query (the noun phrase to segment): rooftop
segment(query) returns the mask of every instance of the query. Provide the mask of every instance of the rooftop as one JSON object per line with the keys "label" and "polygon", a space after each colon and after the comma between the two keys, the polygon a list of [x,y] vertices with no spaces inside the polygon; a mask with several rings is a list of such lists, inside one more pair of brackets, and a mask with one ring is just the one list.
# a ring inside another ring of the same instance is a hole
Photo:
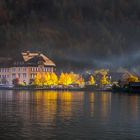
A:
{"label": "rooftop", "polygon": [[4,67],[17,66],[39,66],[37,65],[51,66],[55,67],[56,66],[55,63],[46,56],[43,54],[39,52],[32,52],[26,51],[28,52],[23,52],[17,56],[13,58],[3,58],[5,57],[0,58],[0,67]]}

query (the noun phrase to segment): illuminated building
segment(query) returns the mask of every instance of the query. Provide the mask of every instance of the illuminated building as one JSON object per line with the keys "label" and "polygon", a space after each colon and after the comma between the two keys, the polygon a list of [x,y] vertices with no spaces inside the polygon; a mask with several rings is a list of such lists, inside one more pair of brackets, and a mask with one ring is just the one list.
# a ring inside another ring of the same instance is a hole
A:
{"label": "illuminated building", "polygon": [[10,84],[10,86],[13,82],[13,78],[14,79],[18,78],[20,83],[22,83],[29,84],[32,79],[34,79],[37,74],[37,73],[44,72],[54,72],[56,68],[56,67],[55,63],[46,56],[44,54],[40,53],[32,53],[28,51],[26,52],[22,52],[19,56],[12,58],[0,58],[0,83],[3,84]]}

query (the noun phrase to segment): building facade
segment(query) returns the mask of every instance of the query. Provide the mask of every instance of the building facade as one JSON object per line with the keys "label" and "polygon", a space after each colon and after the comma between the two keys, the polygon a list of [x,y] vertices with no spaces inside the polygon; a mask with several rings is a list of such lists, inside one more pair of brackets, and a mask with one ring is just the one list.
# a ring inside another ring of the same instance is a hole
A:
{"label": "building facade", "polygon": [[48,57],[41,53],[32,53],[28,51],[26,52],[22,52],[19,56],[12,58],[0,58],[0,84],[4,84],[11,85],[13,84],[13,80],[17,78],[18,78],[20,83],[24,83],[28,85],[30,82],[30,81],[34,79],[37,74],[37,73],[44,72],[54,72],[56,70],[56,66],[54,62],[48,58]]}

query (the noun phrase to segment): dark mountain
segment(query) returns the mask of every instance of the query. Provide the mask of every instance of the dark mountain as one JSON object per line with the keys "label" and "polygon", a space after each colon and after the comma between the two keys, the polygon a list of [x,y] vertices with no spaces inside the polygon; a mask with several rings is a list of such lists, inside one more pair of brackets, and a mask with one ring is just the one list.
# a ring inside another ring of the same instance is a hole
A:
{"label": "dark mountain", "polygon": [[60,69],[78,69],[104,67],[109,67],[113,68],[120,67],[125,67],[129,68],[133,66],[140,67],[138,62],[140,59],[139,53],[140,39],[140,0],[72,0],[1,0],[0,3],[0,56],[10,56],[17,55],[21,51],[25,50],[38,51],[42,51],[50,57],[56,61]]}

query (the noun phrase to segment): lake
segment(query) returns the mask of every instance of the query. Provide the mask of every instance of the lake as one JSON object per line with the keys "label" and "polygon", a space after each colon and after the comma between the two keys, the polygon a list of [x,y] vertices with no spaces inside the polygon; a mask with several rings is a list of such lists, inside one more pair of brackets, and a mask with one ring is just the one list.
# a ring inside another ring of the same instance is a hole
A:
{"label": "lake", "polygon": [[1,90],[0,93],[0,140],[6,139],[21,140],[25,139],[28,140],[45,140],[49,139],[68,140],[92,140],[96,139],[103,140],[135,139],[140,139],[140,95],[136,94],[124,94],[104,92],[75,92],[39,91],[7,91]]}

